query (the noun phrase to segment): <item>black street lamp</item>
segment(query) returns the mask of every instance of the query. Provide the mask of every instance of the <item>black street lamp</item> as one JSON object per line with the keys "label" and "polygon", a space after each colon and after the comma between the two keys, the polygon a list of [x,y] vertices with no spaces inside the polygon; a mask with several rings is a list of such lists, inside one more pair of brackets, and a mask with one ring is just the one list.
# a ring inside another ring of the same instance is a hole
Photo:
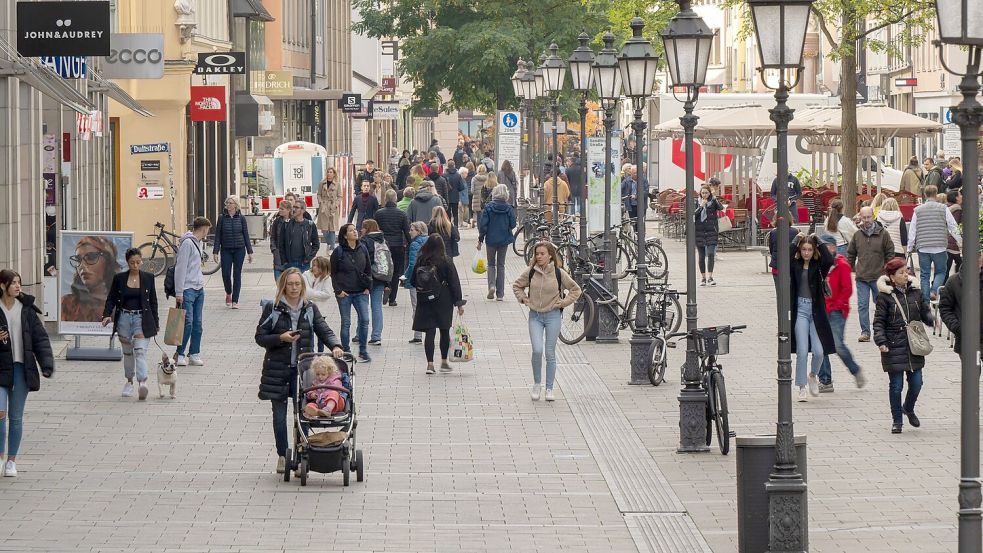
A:
{"label": "black street lamp", "polygon": [[[568,60],[573,90],[581,92],[580,105],[578,111],[580,118],[580,151],[582,171],[584,182],[578,183],[581,190],[579,220],[579,254],[582,259],[587,259],[588,253],[588,219],[587,208],[588,204],[587,169],[586,165],[587,157],[587,137],[586,133],[587,99],[593,84],[593,66],[595,59],[594,54],[588,45],[589,41],[589,36],[585,31],[578,36],[579,44]],[[575,275],[576,278],[584,275]]]}
{"label": "black street lamp", "polygon": [[[604,47],[597,56],[593,66],[594,83],[605,114],[603,122],[605,132],[604,195],[603,250],[604,255],[603,280],[605,288],[617,297],[617,281],[613,276],[616,247],[613,234],[611,216],[612,192],[612,138],[614,123],[614,112],[618,106],[622,91],[621,77],[617,57],[617,50],[613,49],[614,35],[608,31],[603,38]],[[618,341],[619,327],[619,315],[611,304],[599,306],[598,313],[598,335],[596,341],[600,343],[612,343]]]}
{"label": "black street lamp", "polygon": [[[679,118],[684,129],[686,173],[685,185],[686,211],[686,245],[687,296],[686,311],[687,332],[697,328],[695,226],[695,203],[694,130],[699,119],[693,113],[700,89],[704,84],[714,34],[700,17],[691,9],[689,0],[679,0],[680,9],[662,35],[670,77],[675,87],[685,87],[684,117]],[[685,363],[683,372],[684,386],[678,397],[680,413],[679,425],[680,431],[679,452],[703,452],[710,451],[705,439],[707,394],[700,384],[701,375],[693,339],[688,337]]]}
{"label": "black street lamp", "polygon": [[[537,155],[539,163],[539,167],[536,172],[536,176],[539,188],[539,201],[540,209],[545,209],[544,186],[542,178],[545,167],[545,132],[542,127],[542,122],[546,121],[548,114],[548,103],[540,102],[539,118],[537,122],[538,130]],[[545,87],[545,75],[543,69],[543,64],[545,63],[546,55],[544,50],[540,55],[538,59],[539,63],[534,72],[536,95],[536,99],[544,99],[548,96]]]}
{"label": "black street lamp", "polygon": [[558,176],[559,170],[557,157],[558,149],[558,97],[563,88],[566,66],[558,55],[558,45],[554,42],[548,47],[549,54],[542,65],[544,77],[544,86],[549,97],[549,101],[552,118],[552,200],[552,222],[551,239],[554,244],[559,244],[559,219]]}
{"label": "black street lamp", "polygon": [[658,64],[658,58],[650,41],[642,37],[644,21],[637,16],[629,22],[634,34],[624,45],[618,58],[618,63],[625,94],[631,99],[634,112],[634,118],[631,125],[635,135],[635,150],[637,213],[637,235],[635,271],[637,284],[635,331],[630,339],[631,351],[631,375],[630,384],[640,385],[649,384],[648,371],[651,360],[652,337],[649,333],[649,325],[647,309],[647,263],[645,229],[646,210],[648,201],[643,184],[644,167],[642,158],[645,124],[642,116],[646,101],[651,96]]}
{"label": "black street lamp", "polygon": [[527,157],[529,197],[533,197],[532,188],[534,185],[535,166],[534,151],[536,132],[536,126],[534,118],[534,102],[537,97],[537,89],[535,83],[534,64],[530,61],[525,63],[522,79],[523,96],[525,100],[527,112],[526,117],[527,121],[526,123],[528,135],[527,138],[527,148],[528,152]]}
{"label": "black street lamp", "polygon": [[[529,130],[528,114],[529,101],[527,97],[526,75],[527,73],[525,61],[520,58],[517,63],[517,69],[511,79],[514,93],[521,101],[522,124],[526,127],[525,139],[527,140],[527,145],[525,158],[528,165],[529,161],[528,150]],[[519,197],[514,199],[519,209],[523,211],[522,218],[525,216],[525,187],[521,181],[523,168],[521,161],[518,168],[517,168],[520,180],[518,191]]]}
{"label": "black street lamp", "polygon": [[[963,264],[961,270],[963,285],[959,301],[962,306],[960,326],[961,388],[961,447],[958,522],[958,552],[963,553],[980,553],[983,548],[983,512],[981,504],[979,418],[980,402],[978,351],[980,340],[980,290],[977,286],[979,262],[979,193],[976,185],[979,177],[978,143],[983,116],[983,105],[976,99],[980,91],[981,59],[983,55],[983,4],[976,0],[936,0],[939,36],[936,44],[939,48],[941,62],[948,72],[962,77],[959,88],[964,100],[953,110],[953,120],[961,129],[961,150],[965,182],[970,184],[963,187]],[[944,57],[944,43],[968,48],[968,63],[964,72],[954,71],[947,66]]]}
{"label": "black street lamp", "polygon": [[[764,85],[775,89],[776,107],[770,110],[771,120],[775,122],[778,159],[777,169],[778,195],[777,201],[778,331],[778,418],[776,430],[775,464],[766,486],[769,502],[769,552],[804,552],[808,550],[808,512],[807,487],[796,461],[792,414],[791,384],[790,255],[788,188],[788,146],[787,142],[788,126],[793,117],[793,110],[787,104],[790,89],[796,86],[801,75],[804,44],[812,0],[747,0],[750,7],[761,61],[759,69]],[[778,73],[777,87],[770,87],[765,75],[768,69]]]}

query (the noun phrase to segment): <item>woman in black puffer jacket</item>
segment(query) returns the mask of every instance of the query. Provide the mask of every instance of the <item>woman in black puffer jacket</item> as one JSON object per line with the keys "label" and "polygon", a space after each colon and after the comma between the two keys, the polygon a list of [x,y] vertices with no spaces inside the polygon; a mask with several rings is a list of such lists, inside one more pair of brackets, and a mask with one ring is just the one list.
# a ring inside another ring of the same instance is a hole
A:
{"label": "woman in black puffer jacket", "polygon": [[709,285],[716,286],[713,276],[716,249],[718,242],[718,215],[724,208],[708,186],[704,186],[700,191],[695,211],[696,246],[699,257],[699,266],[702,277],[701,286]]}
{"label": "woman in black puffer jacket", "polygon": [[[922,371],[926,357],[912,354],[909,346],[905,321],[920,321],[931,327],[932,319],[928,304],[924,300],[920,291],[918,279],[909,276],[904,258],[893,258],[884,266],[884,274],[877,281],[878,293],[873,325],[873,340],[880,350],[883,370],[889,374],[889,394],[892,417],[892,433],[902,433],[902,414],[906,415],[912,427],[920,427],[920,421],[913,411],[922,386]],[[908,392],[903,404],[901,397],[902,387],[907,376]]]}
{"label": "woman in black puffer jacket", "polygon": [[248,258],[250,264],[253,260],[253,249],[246,222],[241,212],[237,196],[229,196],[225,201],[225,211],[220,215],[215,228],[213,254],[220,255],[223,282],[226,293],[226,306],[237,310],[241,287],[243,262]]}
{"label": "woman in black puffer jacket", "polygon": [[324,320],[315,304],[305,299],[306,291],[305,282],[300,271],[294,267],[283,272],[278,282],[277,293],[274,302],[265,305],[255,336],[256,343],[266,349],[258,395],[261,400],[270,400],[272,404],[274,433],[278,457],[277,472],[282,473],[285,469],[285,458],[288,447],[287,402],[296,394],[297,376],[296,367],[298,358],[301,354],[315,351],[314,335],[331,348],[336,358],[344,354],[334,333]]}

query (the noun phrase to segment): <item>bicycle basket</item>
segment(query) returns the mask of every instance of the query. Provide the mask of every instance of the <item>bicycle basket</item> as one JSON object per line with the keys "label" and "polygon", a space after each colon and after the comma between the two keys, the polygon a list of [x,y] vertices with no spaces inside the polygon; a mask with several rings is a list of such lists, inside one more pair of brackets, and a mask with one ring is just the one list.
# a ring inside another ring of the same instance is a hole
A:
{"label": "bicycle basket", "polygon": [[695,336],[695,349],[699,357],[724,355],[729,353],[729,331],[730,327],[713,327],[697,329]]}

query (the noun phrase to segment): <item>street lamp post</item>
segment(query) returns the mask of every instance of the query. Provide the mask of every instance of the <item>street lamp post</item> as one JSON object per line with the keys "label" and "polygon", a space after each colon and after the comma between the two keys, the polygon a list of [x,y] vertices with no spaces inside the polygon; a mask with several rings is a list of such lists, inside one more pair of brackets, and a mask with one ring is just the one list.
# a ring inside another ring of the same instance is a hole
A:
{"label": "street lamp post", "polygon": [[[605,146],[604,173],[604,203],[603,246],[604,259],[603,278],[604,286],[613,296],[617,297],[617,281],[613,276],[617,246],[614,242],[611,217],[612,191],[612,177],[614,170],[612,166],[612,138],[614,123],[614,113],[620,100],[622,88],[621,75],[618,65],[617,52],[613,47],[614,35],[608,31],[603,38],[604,47],[597,56],[593,66],[594,83],[604,111]],[[598,308],[598,330],[597,343],[613,343],[618,341],[619,325],[619,315],[611,304],[606,304]]]}
{"label": "street lamp post", "polygon": [[[526,72],[525,63],[520,57],[517,63],[517,68],[511,79],[511,83],[513,87],[513,92],[516,97],[520,99],[520,108],[522,115],[523,122],[528,128],[528,123],[527,119],[528,115],[526,111],[527,105],[527,101],[525,98],[525,86],[523,81]],[[519,198],[510,199],[518,204],[518,199],[524,197],[524,188],[520,182],[518,188]],[[519,167],[516,168],[521,180],[522,169],[522,165],[520,161]]]}
{"label": "street lamp post", "polygon": [[[689,0],[679,0],[680,9],[662,35],[670,77],[674,87],[686,87],[686,99],[684,105],[684,116],[679,119],[684,129],[686,173],[685,185],[687,254],[686,258],[687,284],[686,319],[688,332],[697,328],[695,225],[694,130],[699,119],[693,113],[700,89],[704,83],[714,34],[700,17],[691,9]],[[679,424],[681,434],[677,452],[703,452],[710,451],[705,439],[707,394],[700,384],[701,375],[693,338],[689,337],[687,341],[686,358],[683,372],[684,386],[678,397],[680,413]]]}
{"label": "street lamp post", "polygon": [[649,325],[647,307],[647,263],[645,229],[646,210],[648,201],[642,185],[643,171],[642,152],[646,124],[642,117],[646,101],[651,96],[658,60],[650,41],[642,37],[644,21],[637,16],[631,20],[632,36],[625,44],[617,58],[625,95],[631,99],[634,112],[634,118],[631,125],[635,135],[636,195],[638,201],[636,259],[635,271],[637,286],[635,331],[630,339],[631,353],[631,375],[630,384],[636,385],[649,384],[648,370],[651,360],[652,337],[649,333]]}
{"label": "street lamp post", "polygon": [[549,54],[543,64],[544,82],[545,88],[549,96],[549,101],[552,118],[552,218],[551,240],[555,245],[560,240],[559,229],[558,175],[559,171],[557,159],[558,145],[558,98],[563,87],[566,68],[565,63],[558,57],[558,45],[554,42],[549,47]]}
{"label": "street lamp post", "polygon": [[525,63],[525,72],[522,78],[522,82],[527,111],[527,124],[528,134],[527,139],[528,161],[527,160],[528,173],[529,199],[533,197],[533,188],[535,180],[535,144],[536,128],[534,107],[534,102],[537,97],[537,90],[535,80],[534,64],[530,61]]}
{"label": "street lamp post", "polygon": [[[979,418],[980,402],[978,351],[980,340],[980,290],[977,286],[979,265],[979,193],[976,185],[979,175],[978,143],[983,116],[983,107],[977,99],[980,89],[981,62],[983,57],[983,5],[977,0],[936,0],[938,23],[940,60],[948,72],[962,77],[959,88],[964,100],[953,111],[953,120],[961,129],[961,150],[964,172],[963,203],[963,263],[960,273],[963,284],[959,300],[962,307],[960,324],[961,392],[961,445],[958,524],[958,552],[963,553],[980,553],[983,548],[983,511],[981,505]],[[945,64],[943,43],[968,48],[968,62],[965,72],[954,71]]]}
{"label": "street lamp post", "polygon": [[[541,210],[545,207],[544,188],[542,180],[542,175],[545,165],[545,134],[541,128],[537,128],[538,140],[537,144],[538,152],[539,168],[536,173],[536,177],[539,185],[539,204]],[[546,97],[545,82],[545,75],[543,69],[543,65],[546,58],[545,51],[539,55],[539,63],[534,72],[534,80],[537,99]],[[537,126],[540,126],[542,122],[546,121],[547,116],[548,104],[541,103]]]}
{"label": "street lamp post", "polygon": [[778,294],[778,419],[776,428],[775,464],[766,486],[769,502],[769,552],[806,552],[808,548],[808,509],[807,486],[797,465],[793,430],[791,388],[790,254],[788,188],[788,156],[787,133],[794,110],[787,106],[789,91],[796,86],[801,75],[804,44],[812,0],[747,0],[750,7],[761,61],[759,69],[763,83],[771,88],[764,73],[770,70],[778,73],[778,83],[775,89],[776,107],[770,110],[771,118],[776,124],[778,213],[777,238]]}
{"label": "street lamp post", "polygon": [[[584,182],[574,183],[580,186],[581,191],[579,217],[579,255],[583,260],[588,258],[588,216],[587,211],[588,187],[586,186],[587,174],[586,162],[587,158],[587,137],[586,133],[587,97],[593,83],[593,65],[595,60],[593,52],[588,45],[589,35],[583,31],[578,37],[579,45],[568,60],[573,90],[581,92],[580,105],[578,111],[580,118],[580,150],[582,173]],[[579,279],[584,276],[581,274],[574,276]],[[578,264],[578,270],[584,268]]]}

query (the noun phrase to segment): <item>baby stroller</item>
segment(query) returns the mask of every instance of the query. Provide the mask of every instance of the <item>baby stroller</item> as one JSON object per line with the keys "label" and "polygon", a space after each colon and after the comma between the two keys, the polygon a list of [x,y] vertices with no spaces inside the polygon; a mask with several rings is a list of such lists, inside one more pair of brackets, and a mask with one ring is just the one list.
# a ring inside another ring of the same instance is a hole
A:
{"label": "baby stroller", "polygon": [[[287,450],[284,477],[284,481],[289,483],[292,471],[296,471],[302,487],[306,485],[309,472],[328,473],[342,471],[344,487],[350,485],[350,471],[355,471],[358,482],[364,481],[364,460],[362,451],[356,448],[356,432],[357,422],[354,396],[355,358],[347,353],[342,359],[335,359],[341,371],[344,387],[316,386],[314,372],[311,367],[314,360],[320,356],[331,356],[330,353],[304,353],[298,359],[298,380],[297,391],[293,398],[295,423],[293,450]],[[307,393],[326,388],[335,390],[341,393],[345,400],[345,409],[330,416],[308,417],[304,412]]]}

